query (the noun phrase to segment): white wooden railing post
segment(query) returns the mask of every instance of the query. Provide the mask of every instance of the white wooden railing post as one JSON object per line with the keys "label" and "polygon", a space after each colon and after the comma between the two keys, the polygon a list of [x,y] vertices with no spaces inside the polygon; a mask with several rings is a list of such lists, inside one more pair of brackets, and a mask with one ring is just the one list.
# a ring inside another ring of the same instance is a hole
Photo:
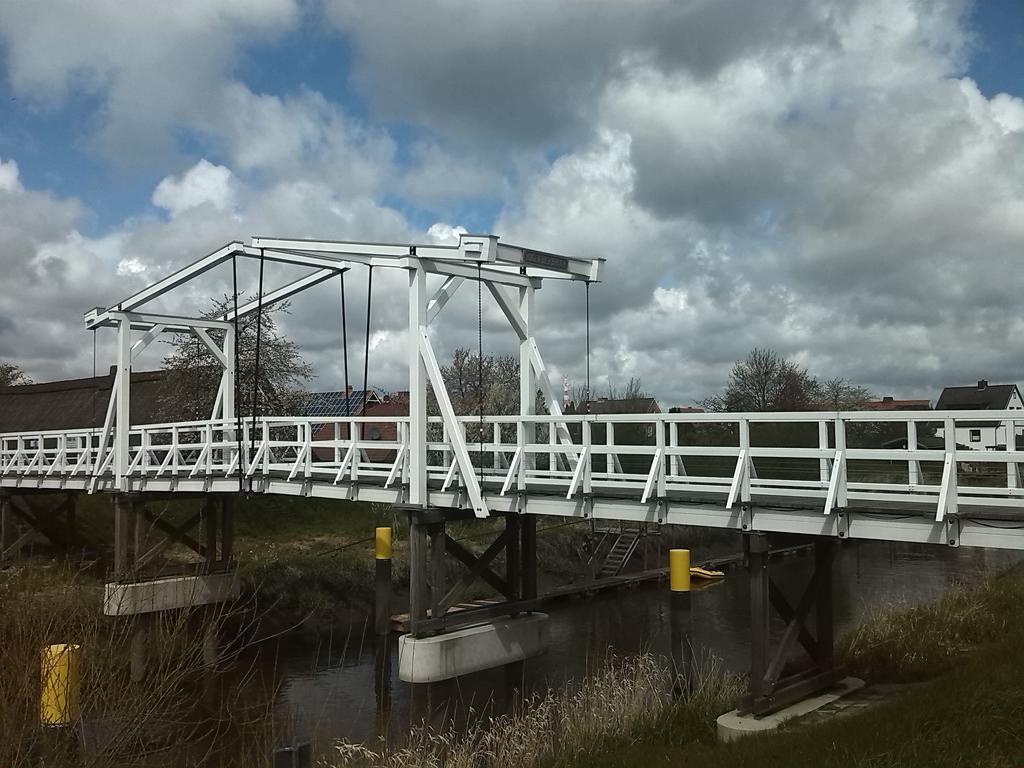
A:
{"label": "white wooden railing post", "polygon": [[[551,417],[549,422],[548,439],[549,445],[553,447],[557,444],[557,424],[553,415]],[[556,453],[553,450],[548,453],[549,459],[549,472],[553,473],[558,468],[557,457]]]}
{"label": "white wooden railing post", "polygon": [[[669,446],[672,450],[678,447],[678,422],[672,420],[669,424]],[[673,453],[670,458],[669,466],[671,476],[679,476],[681,473],[682,463],[679,456]]]}
{"label": "white wooden railing post", "polygon": [[750,455],[750,424],[748,419],[742,418],[739,424],[739,437],[740,449],[744,458],[745,467],[743,467],[740,489],[740,501],[747,504],[751,501],[751,485],[750,481],[752,462]]}
{"label": "white wooden railing post", "polygon": [[[911,457],[908,460],[908,481],[910,486],[915,486],[919,484],[920,480],[920,464],[915,458]],[[916,451],[918,446],[917,439],[917,426],[915,421],[911,419],[907,424],[907,449],[911,452]]]}
{"label": "white wooden railing post", "polygon": [[578,461],[584,462],[582,485],[584,494],[588,496],[592,491],[592,460],[591,456],[592,438],[592,425],[590,419],[586,418],[582,423],[581,433],[584,451],[582,451]]}
{"label": "white wooden railing post", "polygon": [[354,483],[358,481],[362,449],[360,445],[362,433],[362,423],[352,421],[350,427],[354,448],[351,466],[351,481]]}
{"label": "white wooden railing post", "polygon": [[[1005,446],[1005,450],[1009,452],[1016,452],[1015,420],[1009,419],[1004,422],[1004,428],[1006,435]],[[1014,489],[1018,487],[1019,481],[1017,470],[1017,465],[1015,461],[1008,461],[1006,465],[1007,477],[1007,489]]]}
{"label": "white wooden railing post", "polygon": [[656,445],[655,460],[658,464],[656,485],[657,489],[657,498],[662,499],[665,497],[667,492],[665,452],[666,444],[665,422],[659,418],[654,423],[656,439]]}
{"label": "white wooden railing post", "polygon": [[493,440],[494,446],[492,456],[492,463],[494,472],[498,473],[500,469],[500,451],[498,447],[501,442],[501,426],[500,422],[495,422],[493,425]]}
{"label": "white wooden railing post", "polygon": [[833,471],[839,472],[839,477],[837,490],[836,503],[838,507],[845,508],[848,504],[848,479],[846,453],[846,422],[842,417],[835,419],[835,438],[837,462],[838,466],[834,467]]}
{"label": "white wooden railing post", "polygon": [[[615,446],[615,423],[609,420],[606,424],[606,444],[610,449]],[[606,455],[606,471],[609,476],[614,475],[615,471],[615,456],[613,451],[610,450]]]}
{"label": "white wooden railing post", "polygon": [[[829,448],[828,422],[824,420],[818,422],[819,440],[819,449],[826,452]],[[819,477],[820,481],[823,485],[827,485],[830,477],[829,470],[829,461],[826,456],[822,456],[819,460]]]}

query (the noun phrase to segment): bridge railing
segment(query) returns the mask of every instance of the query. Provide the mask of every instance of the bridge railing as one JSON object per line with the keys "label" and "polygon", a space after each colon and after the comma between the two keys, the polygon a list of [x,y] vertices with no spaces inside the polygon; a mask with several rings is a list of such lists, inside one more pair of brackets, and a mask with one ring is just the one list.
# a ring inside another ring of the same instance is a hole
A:
{"label": "bridge railing", "polygon": [[[484,493],[502,495],[525,490],[574,498],[590,496],[624,497],[648,504],[673,496],[701,497],[731,507],[758,500],[812,504],[826,513],[847,506],[897,505],[909,502],[934,504],[938,520],[962,504],[989,507],[1020,506],[1024,495],[1018,471],[1024,452],[1016,450],[1018,432],[1024,432],[1024,411],[925,411],[917,412],[817,412],[725,414],[623,414],[462,416],[457,422]],[[256,419],[201,421],[136,426],[130,429],[126,478],[136,485],[150,481],[241,476],[257,484],[266,480],[333,484],[365,483],[396,487],[408,482],[410,425],[408,416],[305,418],[270,416]],[[99,429],[0,434],[0,483],[86,482],[108,488],[118,465],[111,440],[104,444]],[[438,417],[428,420],[427,475],[431,487],[447,490],[461,484],[451,438]],[[995,450],[972,450],[971,441]]]}

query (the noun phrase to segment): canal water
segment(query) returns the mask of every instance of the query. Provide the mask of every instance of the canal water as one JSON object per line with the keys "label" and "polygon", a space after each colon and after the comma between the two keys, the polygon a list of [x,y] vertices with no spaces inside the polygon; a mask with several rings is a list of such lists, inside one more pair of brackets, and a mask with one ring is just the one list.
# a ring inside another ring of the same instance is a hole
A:
{"label": "canal water", "polygon": [[[399,744],[411,728],[425,724],[460,727],[468,719],[505,711],[523,694],[561,688],[599,668],[610,655],[623,656],[644,652],[667,653],[669,638],[666,584],[655,584],[602,594],[591,598],[556,602],[549,607],[549,646],[546,654],[525,662],[440,683],[412,686],[397,678],[397,646],[394,638],[384,647],[361,627],[311,653],[309,646],[292,650],[284,639],[275,651],[278,686],[276,713],[294,740],[311,740],[315,753],[328,754],[335,739],[373,743],[382,737]],[[860,623],[871,611],[893,603],[909,606],[936,599],[952,585],[1003,570],[1023,558],[1021,553],[875,542],[847,543],[837,555],[834,574],[834,600],[837,638]],[[727,668],[743,673],[748,667],[748,582],[743,568],[733,568],[723,580],[693,593],[694,644],[720,658]],[[785,590],[787,581],[795,583],[810,567],[813,557],[797,556],[778,560],[773,570]],[[385,653],[393,671],[382,687],[379,682]]]}

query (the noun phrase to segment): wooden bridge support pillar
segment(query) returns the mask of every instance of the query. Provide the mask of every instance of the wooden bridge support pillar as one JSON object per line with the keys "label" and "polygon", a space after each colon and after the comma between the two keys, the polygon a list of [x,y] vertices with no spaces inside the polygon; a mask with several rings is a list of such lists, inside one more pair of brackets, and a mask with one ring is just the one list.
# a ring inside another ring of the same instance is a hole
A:
{"label": "wooden bridge support pillar", "polygon": [[16,534],[10,499],[5,493],[0,493],[0,561],[6,559],[7,550],[13,545]]}
{"label": "wooden bridge support pillar", "polygon": [[[237,585],[227,586],[222,583],[233,558],[233,497],[204,495],[197,512],[175,525],[146,509],[145,496],[116,493],[113,498],[115,520],[113,582],[107,585],[106,612],[111,615],[125,616],[128,621],[129,654],[132,680],[139,681],[145,677],[152,630],[161,611],[183,609],[197,612],[202,637],[201,650],[205,666],[214,666],[219,655],[218,623],[220,614],[215,605],[236,591]],[[182,575],[180,569],[166,575],[151,567],[173,544],[184,544],[202,558],[195,576]],[[140,594],[148,586],[147,597],[133,598],[128,595]],[[163,534],[154,545],[150,533]]]}
{"label": "wooden bridge support pillar", "polygon": [[[447,533],[447,521],[475,519],[471,511],[407,507],[410,524],[410,597],[409,630],[417,638],[488,621],[492,619],[531,611],[537,607],[536,551],[536,521],[534,517],[514,514],[506,515],[503,529],[479,556]],[[502,595],[503,600],[473,607],[465,603],[474,584],[480,580]],[[453,584],[447,584],[448,555],[465,566],[465,573]],[[501,552],[505,557],[505,567],[501,573],[491,566]]]}
{"label": "wooden bridge support pillar", "polygon": [[113,498],[114,518],[114,577],[119,580],[124,578],[128,573],[133,562],[133,551],[137,542],[135,534],[136,524],[136,509],[130,497],[124,494],[115,494]]}
{"label": "wooden bridge support pillar", "polygon": [[[841,678],[841,671],[834,666],[833,638],[832,569],[836,544],[832,538],[814,537],[814,568],[794,606],[773,580],[770,572],[768,537],[761,533],[747,533],[744,537],[748,573],[750,582],[751,662],[749,689],[736,706],[739,711],[759,716],[771,713],[833,686]],[[797,643],[802,646],[810,663],[800,671],[786,673],[791,651]],[[771,619],[773,610],[785,623],[785,629],[774,650],[771,646]],[[810,620],[813,609],[813,625]]]}

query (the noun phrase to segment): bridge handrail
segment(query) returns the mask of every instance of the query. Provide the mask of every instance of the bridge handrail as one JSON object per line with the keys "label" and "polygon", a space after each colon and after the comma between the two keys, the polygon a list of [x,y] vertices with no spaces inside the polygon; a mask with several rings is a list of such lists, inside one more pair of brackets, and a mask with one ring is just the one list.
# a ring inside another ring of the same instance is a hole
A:
{"label": "bridge handrail", "polygon": [[[1024,463],[1024,451],[1016,450],[1016,432],[1024,423],[1024,410],[995,411],[902,411],[592,414],[550,415],[483,414],[488,430],[474,436],[481,415],[464,414],[457,419],[474,473],[483,484],[498,484],[501,495],[534,486],[569,498],[591,498],[602,493],[637,495],[642,505],[681,491],[726,497],[726,509],[748,508],[753,495],[804,499],[830,516],[850,503],[934,503],[936,522],[957,513],[959,503],[987,506],[1019,506],[1024,494],[1017,464]],[[289,482],[373,483],[401,487],[409,477],[411,418],[402,415],[330,416],[269,415],[253,419],[220,419],[135,425],[129,430],[128,456],[114,462],[115,445],[95,427],[0,434],[0,481],[41,482],[110,482],[117,472],[129,483],[244,476],[262,484]],[[452,487],[466,463],[457,466],[455,445],[435,416],[426,439],[426,475],[444,491]],[[996,425],[1014,438],[999,450],[975,450],[956,442],[955,430],[966,422],[969,427]],[[754,424],[817,424],[817,436],[806,429],[795,445],[759,445],[750,438]],[[850,426],[871,424],[903,425],[882,445],[847,445]],[[943,429],[942,445],[919,446],[918,425],[935,424]],[[967,468],[1005,464],[1005,474],[978,474],[961,485],[957,477]],[[372,439],[364,434],[366,425],[393,424],[394,437]],[[680,425],[728,426],[723,430],[681,432]],[[617,436],[615,426],[644,426]],[[863,462],[850,480],[848,462]],[[548,425],[545,436],[525,428]],[[934,465],[942,465],[941,478],[935,474]],[[875,471],[867,466],[886,461]]]}
{"label": "bridge handrail", "polygon": [[[854,411],[679,413],[626,414],[516,415],[483,415],[483,423],[490,424],[611,423],[615,424],[688,423],[816,423],[841,421],[859,423],[939,423],[947,420],[992,423],[1011,421],[1024,423],[1024,410],[950,410],[946,411]],[[409,417],[401,415],[357,416],[268,416],[258,417],[257,422],[275,425],[369,423],[409,423]],[[195,430],[208,428],[234,430],[239,427],[235,419],[219,419],[175,422],[161,422],[132,425],[130,432],[172,430]],[[95,435],[103,431],[99,426],[69,429],[34,430],[0,433],[0,440],[13,440],[19,438]],[[462,415],[457,417],[459,422],[470,425],[480,422],[479,415]],[[251,427],[251,416],[241,419],[243,429]],[[441,417],[433,416],[427,420],[433,424],[441,424]]]}

